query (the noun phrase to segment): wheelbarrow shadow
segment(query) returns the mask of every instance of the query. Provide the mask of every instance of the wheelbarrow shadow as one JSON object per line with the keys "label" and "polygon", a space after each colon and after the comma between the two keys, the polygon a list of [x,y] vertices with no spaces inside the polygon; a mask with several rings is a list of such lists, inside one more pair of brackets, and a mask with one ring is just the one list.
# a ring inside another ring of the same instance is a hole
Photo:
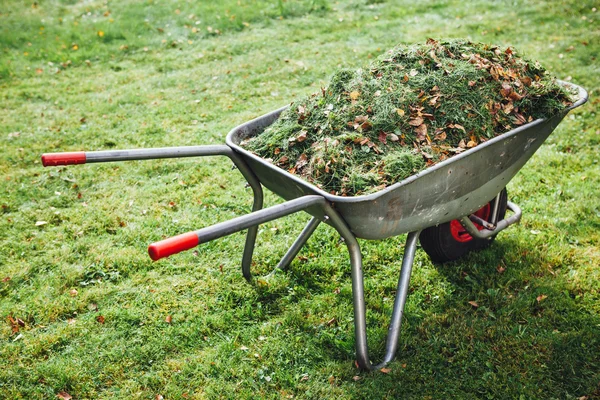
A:
{"label": "wheelbarrow shadow", "polygon": [[[435,298],[429,294],[432,285],[420,278],[417,267],[405,315],[406,324],[401,335],[397,361],[390,366],[398,381],[403,382],[403,396],[412,393],[421,396],[427,393],[454,393],[458,390],[484,397],[496,397],[503,393],[528,393],[534,397],[545,397],[542,393],[560,393],[573,396],[598,395],[598,381],[600,366],[597,356],[600,352],[600,318],[591,311],[582,291],[570,281],[564,269],[576,270],[577,266],[566,263],[552,267],[553,262],[543,248],[535,248],[509,237],[502,237],[486,250],[471,254],[457,262],[433,265],[425,260],[421,267],[429,274],[439,274],[439,281],[446,283],[445,294]],[[461,383],[462,377],[476,387]]]}

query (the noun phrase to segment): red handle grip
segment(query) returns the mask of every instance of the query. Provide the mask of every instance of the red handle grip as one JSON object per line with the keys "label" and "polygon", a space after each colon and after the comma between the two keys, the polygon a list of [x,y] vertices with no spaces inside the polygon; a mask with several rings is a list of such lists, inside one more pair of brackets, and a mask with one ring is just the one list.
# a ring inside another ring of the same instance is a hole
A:
{"label": "red handle grip", "polygon": [[61,153],[46,153],[41,156],[43,166],[45,167],[52,166],[82,164],[86,163],[86,156],[85,152],[65,152]]}
{"label": "red handle grip", "polygon": [[148,253],[152,260],[156,261],[156,260],[196,247],[199,243],[198,235],[194,232],[189,232],[166,239],[152,244],[148,246]]}

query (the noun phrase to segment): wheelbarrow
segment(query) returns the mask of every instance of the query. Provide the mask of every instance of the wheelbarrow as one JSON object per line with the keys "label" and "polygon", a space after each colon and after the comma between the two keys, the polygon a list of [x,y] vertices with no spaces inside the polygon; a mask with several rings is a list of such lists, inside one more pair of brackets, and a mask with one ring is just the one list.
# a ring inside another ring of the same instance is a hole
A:
{"label": "wheelbarrow", "polygon": [[[251,263],[259,225],[300,211],[308,212],[312,217],[276,267],[283,269],[289,265],[322,221],[335,228],[347,246],[350,258],[354,317],[356,360],[359,368],[378,371],[395,357],[417,242],[419,237],[423,248],[434,261],[442,262],[455,259],[489,245],[499,232],[521,219],[521,208],[507,200],[505,187],[571,109],[578,107],[587,101],[587,91],[573,83],[561,82],[565,87],[578,94],[577,101],[566,110],[548,119],[541,119],[525,124],[372,194],[349,197],[332,195],[255,155],[239,145],[243,140],[259,134],[276,120],[286,106],[234,128],[226,137],[226,145],[217,145],[43,154],[42,159],[43,166],[205,156],[225,156],[230,158],[253,190],[254,201],[251,213],[237,218],[150,244],[147,251],[153,260],[164,258],[212,240],[247,229],[241,266],[243,275],[248,281],[252,280]],[[385,354],[379,363],[371,363],[367,342],[365,302],[361,251],[357,239],[379,240],[408,232],[387,338]],[[263,209],[263,186],[285,199],[284,203]]]}

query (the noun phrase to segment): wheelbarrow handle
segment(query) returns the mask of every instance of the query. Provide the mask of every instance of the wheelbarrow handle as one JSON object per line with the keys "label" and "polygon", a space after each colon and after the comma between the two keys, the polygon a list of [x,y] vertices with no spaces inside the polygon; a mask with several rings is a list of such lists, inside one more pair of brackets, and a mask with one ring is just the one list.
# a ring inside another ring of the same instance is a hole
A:
{"label": "wheelbarrow handle", "polygon": [[229,155],[233,152],[228,145],[204,145],[202,146],[190,146],[159,148],[116,150],[111,150],[84,152],[45,153],[41,156],[43,167],[54,166],[107,162],[138,160],[193,157],[202,156]]}
{"label": "wheelbarrow handle", "polygon": [[196,232],[188,232],[152,244],[148,246],[148,252],[151,259],[155,261],[186,250],[196,247],[200,242]]}
{"label": "wheelbarrow handle", "polygon": [[323,205],[326,201],[324,197],[316,195],[308,195],[263,209],[195,231],[186,233],[159,241],[149,245],[148,250],[149,256],[155,261],[192,248],[200,244],[250,228],[255,227],[261,224],[311,207],[317,205]]}
{"label": "wheelbarrow handle", "polygon": [[82,164],[86,163],[86,153],[82,151],[80,152],[73,152],[51,153],[43,154],[41,157],[42,163],[44,167],[53,166],[67,165]]}

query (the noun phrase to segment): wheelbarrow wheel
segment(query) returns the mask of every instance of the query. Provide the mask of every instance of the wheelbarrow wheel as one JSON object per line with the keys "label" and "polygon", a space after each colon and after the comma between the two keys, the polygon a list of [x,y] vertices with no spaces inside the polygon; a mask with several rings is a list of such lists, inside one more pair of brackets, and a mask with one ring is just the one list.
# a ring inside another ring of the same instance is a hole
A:
{"label": "wheelbarrow wheel", "polygon": [[[425,229],[421,233],[419,239],[423,248],[430,257],[432,261],[441,263],[458,259],[469,252],[482,249],[490,245],[495,238],[495,235],[488,239],[481,239],[473,238],[464,228],[457,219],[452,221]],[[496,199],[496,197],[473,214],[489,222],[491,218]],[[504,188],[500,193],[497,218],[498,221],[504,218],[507,208],[507,192]],[[483,227],[476,223],[473,224],[481,230]]]}

